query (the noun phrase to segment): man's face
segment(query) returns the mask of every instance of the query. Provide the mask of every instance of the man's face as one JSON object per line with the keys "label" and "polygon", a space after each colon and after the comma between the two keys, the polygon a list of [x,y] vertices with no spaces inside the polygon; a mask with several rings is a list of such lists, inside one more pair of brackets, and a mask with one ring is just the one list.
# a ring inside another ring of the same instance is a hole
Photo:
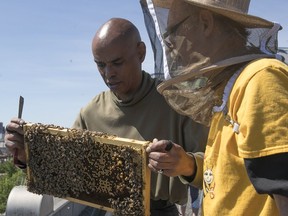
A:
{"label": "man's face", "polygon": [[[198,19],[197,14],[191,12],[191,6],[183,1],[174,1],[174,2],[170,10],[168,20],[166,32],[163,37],[166,45],[166,53],[170,68],[171,71],[175,70],[176,72],[180,68],[184,68],[189,66],[202,60],[201,49],[200,45],[201,35],[198,26]],[[181,11],[181,13],[178,12]]]}
{"label": "man's face", "polygon": [[139,51],[141,43],[136,44],[132,42],[131,44],[127,41],[117,40],[104,46],[100,46],[93,50],[94,59],[97,65],[99,71],[104,81],[111,91],[113,91],[118,98],[124,100],[134,94],[137,90],[141,81],[142,77],[141,72],[141,66],[142,60]]}

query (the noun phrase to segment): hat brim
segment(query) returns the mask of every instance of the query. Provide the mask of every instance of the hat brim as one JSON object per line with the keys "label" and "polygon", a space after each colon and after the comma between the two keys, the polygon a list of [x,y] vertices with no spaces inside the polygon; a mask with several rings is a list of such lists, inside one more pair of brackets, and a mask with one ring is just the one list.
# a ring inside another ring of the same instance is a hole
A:
{"label": "hat brim", "polygon": [[[270,28],[274,25],[273,22],[264,19],[259,17],[236,11],[232,10],[224,9],[220,7],[205,4],[193,1],[194,0],[183,0],[186,2],[190,4],[194,5],[198,7],[212,11],[218,14],[222,15],[235,21],[243,25],[244,27],[249,28]],[[153,0],[153,4],[157,5],[156,6],[165,8],[170,9],[172,4],[173,0]]]}
{"label": "hat brim", "polygon": [[225,9],[215,6],[204,4],[197,2],[192,1],[194,0],[183,0],[186,2],[190,4],[194,5],[198,7],[212,11],[216,13],[224,16],[233,20],[234,21],[239,23],[243,25],[244,27],[249,28],[269,28],[273,26],[273,22],[271,22],[262,18],[244,13],[239,12],[237,11]]}

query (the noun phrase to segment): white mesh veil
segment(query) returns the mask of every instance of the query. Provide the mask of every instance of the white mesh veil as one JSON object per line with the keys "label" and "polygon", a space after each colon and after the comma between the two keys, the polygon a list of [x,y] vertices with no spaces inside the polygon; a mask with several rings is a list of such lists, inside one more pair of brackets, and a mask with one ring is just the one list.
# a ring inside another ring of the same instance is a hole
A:
{"label": "white mesh veil", "polygon": [[[172,24],[168,22],[169,16],[169,12],[173,10],[173,0],[140,0],[148,33],[150,37],[155,59],[155,76],[165,80],[158,87],[158,91],[165,96],[168,103],[177,111],[182,114],[187,115],[196,121],[209,126],[213,106],[221,104],[222,95],[225,84],[233,74],[249,61],[263,57],[283,59],[282,55],[278,54],[278,32],[281,28],[280,24],[270,22],[260,18],[251,16],[254,19],[259,23],[256,29],[254,24],[249,24],[249,19],[243,21],[245,24],[245,31],[247,35],[245,38],[247,49],[251,50],[251,52],[235,56],[231,58],[211,63],[210,59],[198,52],[193,52],[193,47],[198,47],[187,38],[194,35],[181,34],[179,28],[184,32],[189,32],[193,27],[189,26],[191,17],[190,15],[183,18]],[[181,12],[178,11],[175,17],[181,17]],[[173,40],[173,46],[169,43]],[[248,6],[250,1],[247,0]]]}

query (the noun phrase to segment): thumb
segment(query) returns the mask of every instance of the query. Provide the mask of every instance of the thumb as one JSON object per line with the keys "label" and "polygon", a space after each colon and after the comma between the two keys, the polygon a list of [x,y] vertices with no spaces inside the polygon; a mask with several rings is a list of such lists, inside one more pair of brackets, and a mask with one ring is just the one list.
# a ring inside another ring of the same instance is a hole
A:
{"label": "thumb", "polygon": [[149,153],[153,150],[151,149],[152,145],[156,143],[157,141],[158,143],[158,139],[156,138],[154,138],[152,142],[152,144],[151,142],[147,148],[146,147],[146,152]]}
{"label": "thumb", "polygon": [[153,139],[153,143],[155,143],[159,141],[157,140],[159,139],[155,138]]}

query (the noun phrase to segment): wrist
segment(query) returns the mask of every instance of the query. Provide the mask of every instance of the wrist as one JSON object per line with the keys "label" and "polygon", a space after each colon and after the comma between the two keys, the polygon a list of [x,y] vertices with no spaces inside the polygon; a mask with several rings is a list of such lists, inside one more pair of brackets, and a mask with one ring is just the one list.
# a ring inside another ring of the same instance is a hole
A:
{"label": "wrist", "polygon": [[186,181],[191,182],[193,181],[196,175],[197,171],[197,166],[196,161],[194,155],[194,154],[189,152],[188,154],[187,152],[187,155],[190,159],[188,165],[189,163],[189,171],[185,174],[187,175],[183,175],[183,177]]}

